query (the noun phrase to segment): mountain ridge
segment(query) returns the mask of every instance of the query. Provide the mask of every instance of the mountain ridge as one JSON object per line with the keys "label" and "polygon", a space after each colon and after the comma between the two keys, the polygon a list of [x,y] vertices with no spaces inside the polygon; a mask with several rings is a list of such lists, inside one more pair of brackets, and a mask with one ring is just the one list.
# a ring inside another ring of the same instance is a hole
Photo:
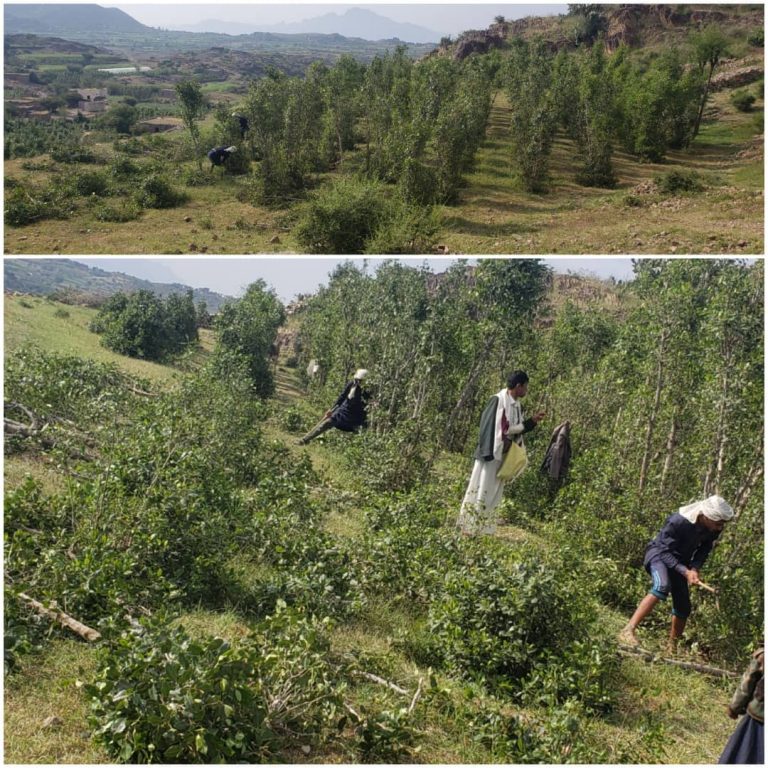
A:
{"label": "mountain ridge", "polygon": [[234,298],[203,288],[195,288],[179,283],[161,283],[131,276],[121,272],[108,272],[97,267],[91,267],[71,259],[6,259],[4,265],[4,285],[6,291],[37,295],[48,295],[54,292],[68,293],[74,297],[104,298],[119,292],[135,292],[139,290],[148,290],[162,297],[192,290],[195,302],[204,301],[210,312],[217,312],[221,306]]}

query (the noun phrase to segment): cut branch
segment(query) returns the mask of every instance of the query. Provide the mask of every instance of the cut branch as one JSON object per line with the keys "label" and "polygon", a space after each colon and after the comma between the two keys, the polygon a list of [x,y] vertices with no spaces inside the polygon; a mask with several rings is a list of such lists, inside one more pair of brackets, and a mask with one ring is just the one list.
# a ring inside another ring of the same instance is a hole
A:
{"label": "cut branch", "polygon": [[356,670],[354,674],[381,685],[385,686],[398,693],[405,696],[410,696],[409,692],[401,687],[374,674],[362,671]]}
{"label": "cut branch", "polygon": [[101,637],[99,632],[83,624],[62,611],[47,608],[39,602],[24,593],[20,593],[18,597],[40,614],[58,623],[74,632],[87,641],[92,642],[98,641]]}
{"label": "cut branch", "polygon": [[738,678],[739,674],[731,671],[711,666],[662,657],[640,648],[634,648],[630,646],[619,645],[619,653],[624,655],[639,656],[651,662],[660,662],[703,673],[725,678]]}

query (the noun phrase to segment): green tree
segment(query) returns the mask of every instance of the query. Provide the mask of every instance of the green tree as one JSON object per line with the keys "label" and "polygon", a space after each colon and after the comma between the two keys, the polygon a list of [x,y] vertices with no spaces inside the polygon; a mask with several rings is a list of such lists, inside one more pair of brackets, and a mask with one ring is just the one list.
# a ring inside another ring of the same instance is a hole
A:
{"label": "green tree", "polygon": [[278,329],[285,319],[285,310],[272,289],[268,289],[263,279],[249,285],[242,299],[225,304],[217,314],[214,325],[217,337],[216,360],[220,368],[227,367],[233,358],[243,360],[257,394],[263,397],[269,396],[275,387],[268,360],[270,350],[275,340]]}
{"label": "green tree", "polygon": [[727,55],[728,41],[720,27],[711,23],[698,33],[692,35],[691,40],[695,61],[702,74],[706,69],[706,81],[702,93],[698,111],[693,128],[691,140],[695,139],[698,134],[712,79],[715,69],[722,58]]}
{"label": "green tree", "polygon": [[202,172],[202,158],[199,144],[200,140],[200,131],[198,122],[204,115],[206,107],[206,101],[199,82],[192,80],[184,80],[176,84],[176,91],[178,96],[181,117],[190,134],[199,168]]}

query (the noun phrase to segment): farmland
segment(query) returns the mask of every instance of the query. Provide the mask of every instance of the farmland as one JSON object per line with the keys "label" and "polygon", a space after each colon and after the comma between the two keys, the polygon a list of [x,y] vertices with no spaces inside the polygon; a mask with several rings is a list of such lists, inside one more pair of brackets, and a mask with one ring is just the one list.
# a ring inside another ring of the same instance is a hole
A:
{"label": "farmland", "polygon": [[[443,276],[389,262],[372,275],[352,261],[338,267],[321,290],[288,316],[264,283],[255,283],[182,355],[154,362],[110,351],[104,311],[25,295],[5,296],[6,415],[25,420],[21,404],[47,426],[6,436],[6,637],[5,754],[13,762],[90,762],[240,759],[288,762],[715,762],[734,725],[722,714],[734,682],[663,662],[667,615],[660,609],[639,632],[643,646],[659,656],[651,663],[619,652],[615,636],[648,585],[640,560],[647,541],[676,506],[702,494],[703,477],[738,509],[703,571],[721,593],[693,593],[694,611],[676,661],[739,671],[761,633],[763,600],[762,437],[753,430],[763,405],[763,265],[727,260],[643,261],[631,283],[617,285],[580,277],[553,277],[535,260],[481,260],[473,270],[459,262]],[[453,528],[472,459],[480,410],[509,368],[523,366],[532,377],[526,412],[544,406],[548,420],[527,437],[531,468],[505,492],[496,537],[465,538]],[[367,365],[374,398],[368,430],[357,436],[334,431],[304,447],[294,444],[335,398],[352,369]],[[554,486],[538,470],[552,427],[565,418],[572,420],[574,459],[566,481]],[[59,607],[102,634],[94,645],[39,618],[20,593]],[[278,331],[290,340],[273,366],[265,356]],[[310,357],[324,361],[319,382],[303,374]]]}
{"label": "farmland", "polygon": [[[6,253],[176,254],[329,253],[524,253],[755,254],[763,252],[763,53],[752,6],[730,6],[731,11],[691,11],[688,17],[659,20],[651,10],[617,11],[606,15],[605,52],[593,39],[572,43],[586,17],[502,23],[441,46],[414,62],[423,52],[412,49],[377,51],[372,58],[357,51],[334,51],[324,58],[310,48],[305,53],[283,48],[256,53],[233,44],[177,52],[153,63],[151,73],[99,80],[96,72],[110,54],[96,46],[82,51],[40,50],[21,39],[11,48],[13,66],[57,68],[41,78],[74,104],[77,86],[107,84],[109,109],[102,114],[81,116],[65,131],[55,120],[78,113],[47,98],[17,100],[19,110],[33,110],[36,120],[20,117],[6,123]],[[150,127],[146,119],[184,116],[175,86],[190,82],[201,106],[188,121]],[[211,168],[204,153],[213,146],[238,147],[226,166]],[[361,222],[346,242],[332,231],[334,221],[356,212]],[[252,130],[241,135],[233,111],[248,118]],[[712,60],[698,57],[708,46],[717,53]]]}

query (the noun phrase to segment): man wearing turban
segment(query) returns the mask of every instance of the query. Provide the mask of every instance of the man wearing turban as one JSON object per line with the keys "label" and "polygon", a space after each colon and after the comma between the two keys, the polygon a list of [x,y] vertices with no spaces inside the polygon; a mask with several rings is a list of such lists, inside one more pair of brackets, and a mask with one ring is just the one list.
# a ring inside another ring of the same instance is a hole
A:
{"label": "man wearing turban", "polygon": [[643,565],[653,580],[651,590],[641,601],[629,622],[622,630],[619,636],[619,641],[635,647],[639,644],[634,632],[644,618],[649,615],[659,601],[663,601],[672,596],[672,621],[670,633],[670,646],[673,650],[684,629],[691,610],[689,586],[699,583],[699,572],[726,523],[734,517],[734,511],[721,496],[713,495],[703,500],[681,507],[667,519],[661,530],[647,547]]}

